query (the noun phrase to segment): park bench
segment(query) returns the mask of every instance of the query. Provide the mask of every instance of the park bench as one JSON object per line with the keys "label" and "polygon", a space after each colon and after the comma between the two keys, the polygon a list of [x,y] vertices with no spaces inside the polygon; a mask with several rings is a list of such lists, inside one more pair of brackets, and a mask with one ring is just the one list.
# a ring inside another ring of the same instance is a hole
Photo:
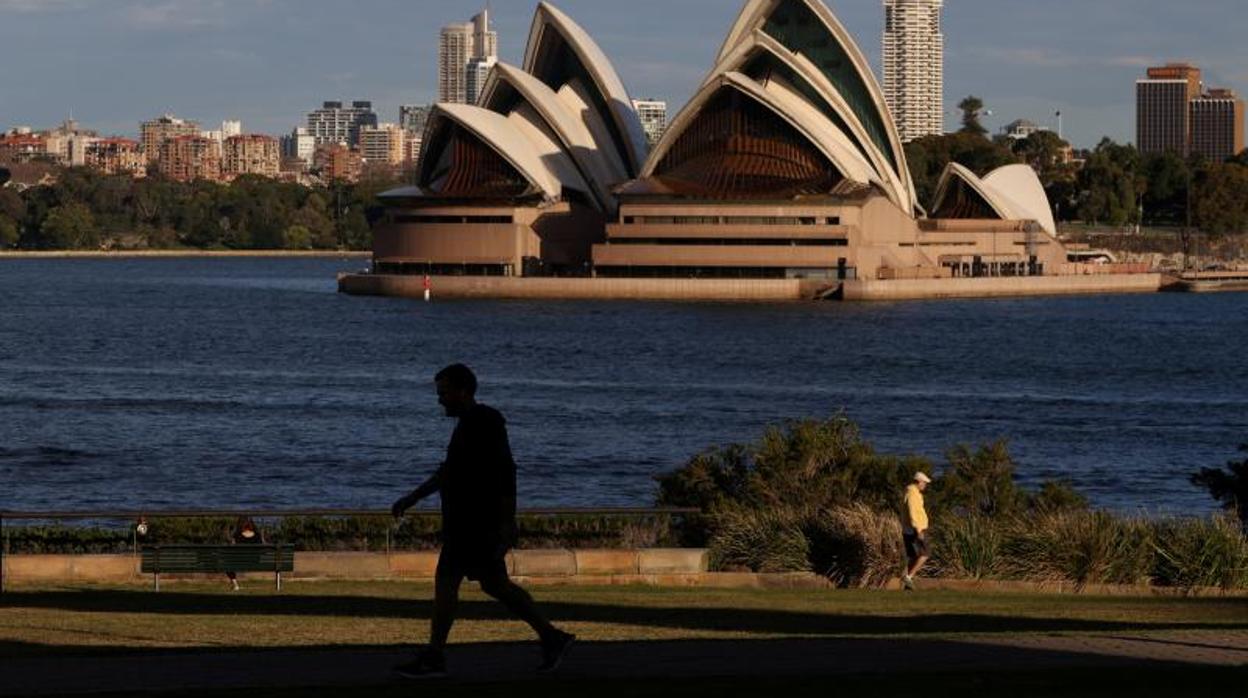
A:
{"label": "park bench", "polygon": [[216,573],[270,572],[275,575],[276,588],[280,592],[283,572],[294,572],[294,545],[247,544],[243,545],[156,545],[144,546],[141,551],[141,573],[153,575],[154,589],[160,591],[160,574]]}

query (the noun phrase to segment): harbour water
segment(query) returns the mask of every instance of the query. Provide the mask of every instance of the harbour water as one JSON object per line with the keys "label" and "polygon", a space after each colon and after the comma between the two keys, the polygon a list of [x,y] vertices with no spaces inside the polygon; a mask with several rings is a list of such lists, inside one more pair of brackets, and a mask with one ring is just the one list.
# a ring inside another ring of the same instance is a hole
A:
{"label": "harbour water", "polygon": [[1248,294],[1127,296],[869,304],[810,303],[726,304],[459,301],[358,298],[336,294],[335,273],[359,270],[361,260],[271,259],[0,260],[0,509],[383,507],[437,465],[453,424],[439,414],[430,376],[448,362],[465,361],[483,378],[481,398],[507,414],[521,473],[521,506],[643,506],[654,502],[654,478],[710,446],[755,439],[769,423],[846,412],[880,451],[940,456],[948,445],[1008,438],[1024,483],[1066,477],[1101,507],[1152,513],[1206,512],[1213,503],[1186,479],[1198,467],[1224,465],[1248,439],[1248,373],[1243,370],[1248,324]]}

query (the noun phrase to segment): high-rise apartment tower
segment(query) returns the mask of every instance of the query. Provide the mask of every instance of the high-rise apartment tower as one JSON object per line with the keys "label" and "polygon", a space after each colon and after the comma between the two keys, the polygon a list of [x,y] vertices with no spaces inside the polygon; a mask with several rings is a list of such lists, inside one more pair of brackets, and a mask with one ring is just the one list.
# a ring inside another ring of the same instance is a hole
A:
{"label": "high-rise apartment tower", "polygon": [[497,61],[498,49],[498,33],[490,29],[489,10],[485,9],[466,23],[456,23],[448,25],[441,30],[438,60],[439,82],[438,102],[465,103],[475,101],[475,96],[469,82],[479,82],[478,73],[484,64],[486,71]]}
{"label": "high-rise apartment tower", "polygon": [[886,101],[898,128],[901,139],[906,142],[930,135],[943,134],[943,71],[944,41],[941,16],[944,0],[884,0],[885,24],[883,39],[883,85]]}

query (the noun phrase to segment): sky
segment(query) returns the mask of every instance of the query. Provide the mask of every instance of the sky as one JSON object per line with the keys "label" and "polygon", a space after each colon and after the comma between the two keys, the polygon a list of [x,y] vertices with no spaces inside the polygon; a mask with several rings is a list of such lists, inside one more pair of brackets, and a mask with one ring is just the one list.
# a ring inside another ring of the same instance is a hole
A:
{"label": "sky", "polygon": [[[439,29],[447,23],[468,20],[483,0],[0,0],[0,131],[19,125],[49,128],[72,114],[84,126],[108,134],[135,135],[140,121],[169,112],[215,129],[223,119],[241,119],[247,132],[286,134],[325,100],[372,100],[382,121],[397,121],[399,104],[432,102],[436,94],[436,52]],[[1056,112],[1062,111],[1064,135],[1078,147],[1093,147],[1104,135],[1124,143],[1134,140],[1134,83],[1148,65],[1183,59],[1204,68],[1206,84],[1248,94],[1248,17],[1243,0],[949,0],[943,17],[946,42],[945,87],[949,126],[954,128],[956,103],[967,94],[981,97],[992,114],[984,122],[993,131],[1020,117],[1057,129]],[[600,43],[634,97],[666,99],[673,117],[707,72],[743,0],[554,0]],[[883,16],[881,0],[827,0],[878,70]],[[536,0],[492,0],[502,60],[520,64]]]}

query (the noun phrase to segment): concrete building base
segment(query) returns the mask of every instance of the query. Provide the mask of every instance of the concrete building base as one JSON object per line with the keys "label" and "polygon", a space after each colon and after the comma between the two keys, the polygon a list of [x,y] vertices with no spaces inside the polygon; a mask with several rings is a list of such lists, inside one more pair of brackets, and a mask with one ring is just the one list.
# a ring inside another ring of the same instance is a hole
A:
{"label": "concrete building base", "polygon": [[[434,277],[431,281],[431,294],[434,299],[492,299],[736,301],[758,302],[796,301],[815,297],[818,289],[828,285],[800,280],[690,279],[470,277]],[[344,275],[339,277],[339,291],[351,295],[399,297],[420,299],[424,297],[424,280],[418,276]]]}
{"label": "concrete building base", "polygon": [[1121,294],[1159,292],[1163,285],[1163,275],[1158,273],[1111,275],[966,278],[878,280],[852,280],[844,283],[842,295],[846,301],[889,301],[935,299]]}
{"label": "concrete building base", "polygon": [[[936,299],[1153,293],[1163,290],[1163,275],[1159,273],[1142,274],[969,278],[932,278],[873,280],[863,279],[835,282],[801,280],[594,278],[436,277],[431,280],[432,299],[627,300],[741,302],[783,302],[833,297],[848,301],[890,301]],[[351,295],[397,297],[419,299],[424,297],[424,280],[419,276],[345,275],[339,277],[339,291]]]}

